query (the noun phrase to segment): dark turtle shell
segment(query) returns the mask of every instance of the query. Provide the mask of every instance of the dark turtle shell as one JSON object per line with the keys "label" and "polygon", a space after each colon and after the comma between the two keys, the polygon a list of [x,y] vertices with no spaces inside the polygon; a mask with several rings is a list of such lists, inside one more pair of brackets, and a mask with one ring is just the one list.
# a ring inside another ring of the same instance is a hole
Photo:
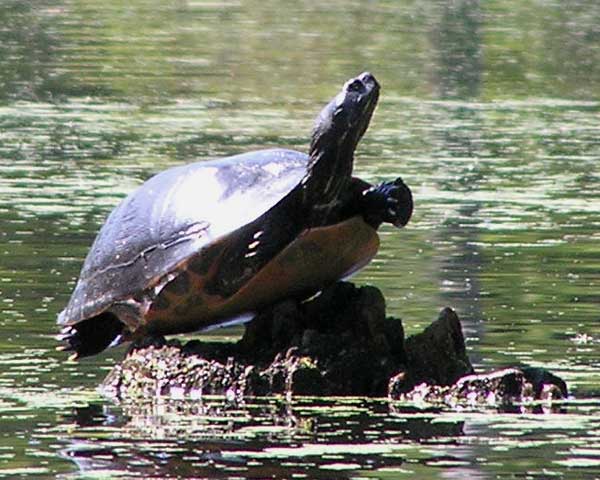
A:
{"label": "dark turtle shell", "polygon": [[299,152],[281,149],[270,149],[233,156],[222,160],[199,162],[169,169],[153,177],[123,200],[111,214],[100,231],[85,260],[79,279],[69,303],[59,316],[58,323],[65,325],[71,325],[99,314],[119,301],[125,301],[151,286],[179,265],[214,242],[249,223],[272,208],[295,188],[307,173],[308,155]]}

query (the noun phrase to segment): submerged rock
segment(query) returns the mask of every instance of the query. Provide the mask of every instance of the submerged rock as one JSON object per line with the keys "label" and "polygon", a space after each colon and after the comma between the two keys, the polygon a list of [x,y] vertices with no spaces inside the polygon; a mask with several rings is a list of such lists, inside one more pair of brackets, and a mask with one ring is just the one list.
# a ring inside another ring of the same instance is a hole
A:
{"label": "submerged rock", "polygon": [[[151,397],[200,398],[204,395],[224,395],[233,400],[248,396],[279,395],[314,395],[388,396],[397,399],[418,396],[465,396],[474,391],[484,400],[489,399],[489,391],[495,391],[501,396],[510,391],[503,380],[483,379],[475,375],[467,354],[460,322],[455,312],[447,307],[440,313],[439,318],[421,333],[405,339],[402,321],[385,315],[385,301],[380,291],[373,287],[358,287],[346,282],[339,282],[307,302],[284,301],[263,312],[247,324],[245,334],[237,343],[202,342],[193,340],[184,345],[178,342],[152,339],[132,347],[122,363],[114,367],[101,386],[101,390],[110,397],[124,400]],[[533,391],[542,392],[547,378],[541,375],[539,381],[531,384]]]}

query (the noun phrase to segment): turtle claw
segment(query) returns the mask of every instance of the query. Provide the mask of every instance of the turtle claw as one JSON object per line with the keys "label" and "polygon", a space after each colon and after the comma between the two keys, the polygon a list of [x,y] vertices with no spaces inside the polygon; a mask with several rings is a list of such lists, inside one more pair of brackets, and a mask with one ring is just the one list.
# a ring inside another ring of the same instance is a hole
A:
{"label": "turtle claw", "polygon": [[56,351],[67,352],[74,351],[74,346],[70,340],[74,334],[72,332],[70,333],[63,331],[54,338],[62,344],[54,348]]}
{"label": "turtle claw", "polygon": [[65,344],[55,347],[55,350],[61,352],[67,352],[65,353],[73,352],[67,357],[66,361],[68,362],[72,362],[76,361],[80,359],[80,354],[76,351],[74,351],[74,347],[68,344]]}
{"label": "turtle claw", "polygon": [[55,337],[56,341],[63,342],[69,339],[72,334],[73,333],[61,333],[57,335]]}
{"label": "turtle claw", "polygon": [[[66,344],[67,345],[61,345],[56,347],[55,349],[56,351],[65,352],[72,352],[74,348],[70,345]],[[75,351],[67,358],[67,361],[72,362],[77,360],[80,358],[79,353]]]}
{"label": "turtle claw", "polygon": [[75,330],[70,326],[68,326],[61,329],[60,333],[58,333],[55,337],[56,340],[60,342],[64,342],[68,340],[71,336],[72,337],[75,332]]}
{"label": "turtle claw", "polygon": [[80,357],[77,351],[78,345],[78,341],[77,339],[78,335],[77,329],[70,326],[68,326],[61,329],[60,333],[58,333],[55,337],[56,340],[62,344],[54,348],[56,351],[65,352],[73,352],[68,358],[69,361],[75,360]]}

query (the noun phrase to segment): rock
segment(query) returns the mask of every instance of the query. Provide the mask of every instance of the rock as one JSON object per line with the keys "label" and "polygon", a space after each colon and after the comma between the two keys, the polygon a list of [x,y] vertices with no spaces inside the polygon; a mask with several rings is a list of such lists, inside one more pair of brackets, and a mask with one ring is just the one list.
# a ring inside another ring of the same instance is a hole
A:
{"label": "rock", "polygon": [[448,399],[457,402],[467,398],[489,401],[493,392],[497,400],[520,399],[530,390],[535,398],[566,396],[566,385],[548,372],[515,369],[485,376],[475,375],[467,354],[460,322],[455,312],[446,307],[436,320],[422,332],[405,340],[402,321],[385,315],[385,301],[380,291],[373,287],[358,287],[346,282],[338,282],[307,302],[284,301],[263,312],[247,324],[245,334],[237,343],[201,342],[193,340],[184,345],[175,340],[148,339],[132,347],[121,364],[114,367],[102,384],[101,390],[113,399],[132,400],[144,397],[198,398],[207,394],[218,394],[234,400],[249,396],[280,395],[300,395],[323,396],[338,395],[367,396],[388,396],[393,399]]}
{"label": "rock", "polygon": [[462,328],[457,315],[451,308],[444,308],[437,319],[422,332],[408,338],[405,343],[406,359],[406,369],[394,382],[393,387],[395,396],[410,391],[414,386],[424,382],[428,384],[445,386],[453,384],[460,378],[473,372],[473,368],[467,355]]}
{"label": "rock", "polygon": [[121,364],[116,366],[103,383],[102,389],[107,395],[117,398],[136,398],[140,396],[168,394],[172,386],[185,397],[199,393],[222,394],[234,392],[238,396],[279,394],[324,395],[357,395],[386,396],[389,378],[404,367],[406,359],[402,321],[385,317],[385,301],[380,291],[373,287],[355,287],[352,283],[339,282],[307,302],[284,301],[263,312],[247,325],[244,337],[234,345],[214,344],[193,340],[182,346],[162,339],[149,339],[133,347]]}
{"label": "rock", "polygon": [[491,406],[512,405],[519,403],[528,403],[538,400],[553,400],[566,398],[568,394],[565,382],[544,369],[529,367],[525,368],[509,368],[489,373],[466,375],[450,385],[439,385],[424,383],[417,385],[408,392],[403,392],[405,382],[403,378],[391,378],[389,397],[394,400],[399,400],[415,402],[424,402],[432,404],[445,404],[454,407],[458,405],[478,406],[485,405]]}
{"label": "rock", "polygon": [[240,398],[254,393],[250,388],[248,379],[253,372],[243,365],[230,361],[223,364],[214,360],[208,360],[198,356],[186,354],[181,346],[163,343],[157,346],[153,345],[134,349],[130,351],[122,363],[113,368],[101,385],[101,392],[112,398],[126,398],[131,400],[164,396],[175,398],[192,398],[204,395],[227,394]]}
{"label": "rock", "polygon": [[546,400],[567,398],[568,394],[567,384],[561,379],[544,368],[526,367],[521,369],[525,378],[529,383],[533,391],[533,397],[537,400]]}

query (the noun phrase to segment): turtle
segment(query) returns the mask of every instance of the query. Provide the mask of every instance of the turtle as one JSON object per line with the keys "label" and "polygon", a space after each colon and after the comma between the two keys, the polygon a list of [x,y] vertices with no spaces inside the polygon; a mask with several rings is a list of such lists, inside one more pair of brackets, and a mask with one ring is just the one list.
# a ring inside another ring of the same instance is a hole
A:
{"label": "turtle", "polygon": [[316,120],[308,153],[279,148],[254,151],[216,160],[208,160],[172,167],[152,177],[127,196],[110,214],[92,244],[69,302],[58,316],[60,349],[72,352],[72,359],[94,355],[110,347],[126,342],[140,342],[150,337],[199,331],[246,319],[279,301],[289,298],[306,299],[339,280],[349,276],[370,262],[379,248],[378,228],[384,222],[400,227],[407,225],[413,210],[412,190],[399,178],[374,185],[352,176],[354,152],[369,124],[379,97],[380,85],[371,73],[365,72],[346,82],[341,90],[322,110]]}

